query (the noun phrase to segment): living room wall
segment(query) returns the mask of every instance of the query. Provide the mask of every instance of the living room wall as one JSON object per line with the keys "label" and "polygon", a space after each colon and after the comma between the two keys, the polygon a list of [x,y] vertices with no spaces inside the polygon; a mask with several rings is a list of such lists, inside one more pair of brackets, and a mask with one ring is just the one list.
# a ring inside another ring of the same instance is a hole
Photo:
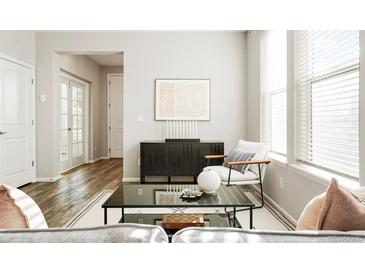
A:
{"label": "living room wall", "polygon": [[0,31],[0,53],[4,54],[17,60],[31,65],[35,64],[35,31]]}
{"label": "living room wall", "polygon": [[[48,96],[47,106],[39,110],[39,115],[46,117],[37,124],[37,130],[42,133],[42,148],[38,149],[38,164],[42,166],[42,171],[39,177],[55,177],[58,173],[59,167],[58,156],[53,148],[56,138],[51,131],[57,132],[58,126],[57,120],[52,118],[51,112],[57,88],[57,84],[54,76],[56,72],[54,57],[55,52],[91,53],[96,52],[124,52],[124,72],[125,76],[124,87],[124,179],[129,180],[135,180],[139,175],[138,159],[139,155],[139,141],[149,139],[164,139],[164,122],[154,120],[154,80],[160,78],[206,78],[211,79],[211,115],[209,122],[199,122],[199,136],[203,139],[221,140],[225,142],[225,151],[232,149],[240,138],[246,138],[246,123],[247,119],[246,104],[246,86],[245,71],[246,45],[244,32],[211,32],[41,32],[36,34],[37,68],[37,93]],[[143,115],[143,122],[138,122],[138,115]],[[100,100],[99,104],[107,104]]]}

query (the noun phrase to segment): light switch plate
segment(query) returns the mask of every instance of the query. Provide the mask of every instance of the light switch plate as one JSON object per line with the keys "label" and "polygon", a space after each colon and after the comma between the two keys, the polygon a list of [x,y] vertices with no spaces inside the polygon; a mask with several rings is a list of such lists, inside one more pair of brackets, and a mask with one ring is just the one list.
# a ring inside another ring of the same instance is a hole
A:
{"label": "light switch plate", "polygon": [[143,122],[143,114],[138,114],[138,122]]}

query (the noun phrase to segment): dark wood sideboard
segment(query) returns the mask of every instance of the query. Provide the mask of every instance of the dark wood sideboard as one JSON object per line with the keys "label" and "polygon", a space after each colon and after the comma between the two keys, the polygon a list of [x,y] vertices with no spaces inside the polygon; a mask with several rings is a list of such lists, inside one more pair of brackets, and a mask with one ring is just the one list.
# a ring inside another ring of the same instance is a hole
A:
{"label": "dark wood sideboard", "polygon": [[[192,176],[196,183],[196,178],[206,165],[205,155],[211,154],[213,155],[224,154],[224,143],[220,141],[201,141],[197,142],[177,141],[171,141],[167,142],[163,141],[145,141],[140,143],[140,182],[145,184],[145,176],[168,176],[168,182],[171,182],[171,176]],[[208,163],[211,165],[222,165],[222,159],[213,159]]]}

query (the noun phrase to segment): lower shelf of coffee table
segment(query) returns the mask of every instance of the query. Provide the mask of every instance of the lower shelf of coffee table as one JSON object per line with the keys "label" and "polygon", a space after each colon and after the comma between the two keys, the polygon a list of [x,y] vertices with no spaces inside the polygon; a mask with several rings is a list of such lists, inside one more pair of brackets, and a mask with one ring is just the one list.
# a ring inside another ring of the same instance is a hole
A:
{"label": "lower shelf of coffee table", "polygon": [[[143,224],[162,225],[163,214],[125,214],[124,223],[136,223]],[[204,214],[204,227],[232,227],[233,223],[228,220],[227,214]],[[164,229],[169,236],[172,235],[180,229]],[[240,227],[240,223],[236,222],[236,227]],[[120,219],[119,223],[122,223],[122,219]]]}

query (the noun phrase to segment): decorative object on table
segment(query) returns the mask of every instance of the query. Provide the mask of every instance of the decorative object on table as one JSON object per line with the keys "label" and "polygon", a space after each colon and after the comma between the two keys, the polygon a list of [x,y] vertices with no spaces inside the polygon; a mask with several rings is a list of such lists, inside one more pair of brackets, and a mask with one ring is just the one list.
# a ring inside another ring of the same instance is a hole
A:
{"label": "decorative object on table", "polygon": [[[226,155],[206,155],[207,165],[203,170],[213,170],[217,172],[221,178],[222,184],[231,185],[252,185],[259,184],[261,197],[261,205],[254,207],[257,208],[262,208],[264,205],[263,186],[263,182],[267,164],[271,162],[268,158],[269,148],[265,143],[247,142],[240,139],[236,147],[232,152],[234,152],[233,156],[236,151],[241,151],[243,156],[248,157],[247,153],[255,155],[249,160],[241,161],[233,159],[231,160],[225,161],[223,165],[219,165],[209,166],[209,160],[224,159],[228,156]],[[237,170],[234,168],[238,166]]]}
{"label": "decorative object on table", "polygon": [[162,226],[165,229],[180,229],[188,227],[203,227],[204,225],[204,218],[202,214],[166,214],[168,215],[163,215]]}
{"label": "decorative object on table", "polygon": [[197,180],[199,187],[203,192],[208,193],[214,193],[220,186],[221,182],[221,178],[218,173],[211,169],[204,169],[199,175],[197,179]]}
{"label": "decorative object on table", "polygon": [[155,120],[204,120],[206,121],[210,119],[210,79],[157,79],[155,84]]}
{"label": "decorative object on table", "polygon": [[197,120],[168,120],[167,119],[165,129],[166,127],[165,134],[165,140],[182,140],[186,139],[193,140],[198,140],[198,125]]}
{"label": "decorative object on table", "polygon": [[202,192],[197,189],[196,189],[187,188],[183,189],[181,193],[180,198],[187,199],[191,199],[200,198],[198,197],[202,196],[203,192]]}

